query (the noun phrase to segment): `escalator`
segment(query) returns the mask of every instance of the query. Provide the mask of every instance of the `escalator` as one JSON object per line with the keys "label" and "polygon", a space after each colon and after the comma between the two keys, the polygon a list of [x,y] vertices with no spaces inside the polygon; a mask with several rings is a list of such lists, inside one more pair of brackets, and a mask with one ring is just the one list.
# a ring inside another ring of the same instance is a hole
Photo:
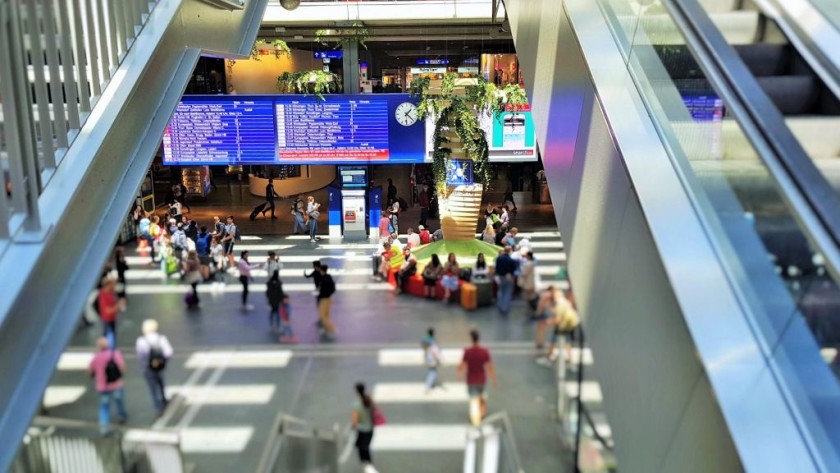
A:
{"label": "escalator", "polygon": [[559,227],[568,253],[569,273],[593,355],[619,465],[625,471],[840,471],[840,386],[834,373],[840,366],[837,349],[840,344],[840,199],[836,174],[839,105],[834,65],[817,60],[831,57],[831,51],[803,50],[802,27],[790,26],[794,16],[764,9],[773,0],[565,0],[560,8],[532,0],[509,0],[505,4],[531,103],[544,104],[533,114]]}
{"label": "escalator", "polygon": [[[0,348],[0,356],[4,361],[3,381],[0,385],[0,438],[15,446],[30,424],[53,369],[75,329],[90,289],[100,276],[100,267],[111,252],[126,213],[158,148],[163,131],[202,53],[239,57],[249,54],[268,0],[33,0],[0,2],[0,171],[6,192],[0,192]],[[6,471],[15,453],[13,448],[0,449],[0,470]]]}

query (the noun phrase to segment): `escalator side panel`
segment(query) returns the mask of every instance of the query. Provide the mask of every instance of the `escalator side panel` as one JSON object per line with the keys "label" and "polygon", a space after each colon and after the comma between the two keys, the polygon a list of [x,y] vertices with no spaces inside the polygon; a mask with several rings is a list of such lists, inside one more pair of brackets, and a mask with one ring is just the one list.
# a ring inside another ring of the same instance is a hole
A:
{"label": "escalator side panel", "polygon": [[[619,465],[623,471],[799,471],[820,471],[747,319],[744,308],[717,254],[714,241],[679,176],[685,171],[673,165],[597,5],[587,0],[566,0],[559,30],[547,50],[543,34],[535,45],[533,32],[555,27],[557,6],[534,0],[512,0],[506,3],[517,51],[540,50],[538,63],[527,57],[521,61],[533,103],[546,104],[532,111],[553,200],[557,186],[564,199],[554,202],[558,225],[566,243],[572,284],[595,360],[595,374],[603,389],[605,409],[612,428]],[[581,122],[573,126],[558,119],[576,116]],[[580,95],[578,102],[557,100],[568,95]],[[550,149],[563,149],[565,154],[555,155]],[[529,71],[556,71],[548,75]]]}

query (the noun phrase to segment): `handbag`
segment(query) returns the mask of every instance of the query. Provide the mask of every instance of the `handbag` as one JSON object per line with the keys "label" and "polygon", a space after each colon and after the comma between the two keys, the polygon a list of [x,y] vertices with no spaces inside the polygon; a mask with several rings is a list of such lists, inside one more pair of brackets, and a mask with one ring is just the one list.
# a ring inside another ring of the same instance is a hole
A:
{"label": "handbag", "polygon": [[374,426],[379,426],[383,425],[387,423],[387,419],[378,406],[373,406],[371,412],[372,418],[372,422]]}
{"label": "handbag", "polygon": [[308,214],[311,219],[315,219],[317,220],[319,218],[320,214],[318,210],[314,210]]}

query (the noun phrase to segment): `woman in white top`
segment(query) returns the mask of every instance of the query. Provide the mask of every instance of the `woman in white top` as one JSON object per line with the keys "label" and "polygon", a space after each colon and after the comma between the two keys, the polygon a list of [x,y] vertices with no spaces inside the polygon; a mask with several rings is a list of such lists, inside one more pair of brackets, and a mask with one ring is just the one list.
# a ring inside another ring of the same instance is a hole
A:
{"label": "woman in white top", "polygon": [[247,304],[247,300],[249,292],[249,283],[252,278],[251,273],[252,269],[256,269],[260,266],[256,264],[250,264],[248,261],[248,251],[242,251],[241,254],[240,259],[237,264],[237,267],[239,271],[239,279],[243,287],[242,296],[242,308],[247,311],[253,310],[253,305]]}
{"label": "woman in white top", "polygon": [[319,203],[316,203],[313,196],[307,196],[307,202],[306,213],[310,230],[311,242],[315,242],[319,239],[314,235],[316,235],[318,224],[317,226],[317,221],[320,215],[319,209],[320,205]]}
{"label": "woman in white top", "polygon": [[406,246],[412,249],[417,247],[421,245],[420,235],[414,232],[413,228],[408,228],[407,233],[407,242]]}
{"label": "woman in white top", "polygon": [[264,269],[266,270],[269,280],[274,272],[282,270],[283,266],[276,255],[276,252],[272,251],[268,251],[268,259],[264,265]]}
{"label": "woman in white top", "polygon": [[210,254],[213,265],[214,274],[213,275],[213,289],[215,290],[224,285],[225,281],[225,265],[226,259],[224,247],[220,241],[220,236],[213,236],[211,242]]}

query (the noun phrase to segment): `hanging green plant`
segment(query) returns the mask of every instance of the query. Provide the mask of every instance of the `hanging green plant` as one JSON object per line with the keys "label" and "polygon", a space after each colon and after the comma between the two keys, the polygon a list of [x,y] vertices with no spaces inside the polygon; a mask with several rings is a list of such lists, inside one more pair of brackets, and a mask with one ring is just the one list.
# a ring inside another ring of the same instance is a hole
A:
{"label": "hanging green plant", "polygon": [[446,189],[446,173],[451,161],[452,145],[446,137],[450,130],[454,131],[458,138],[458,147],[463,150],[464,157],[473,161],[473,176],[476,183],[484,184],[485,190],[489,189],[492,176],[492,167],[489,162],[489,145],[484,131],[481,127],[479,118],[481,114],[493,115],[497,120],[505,110],[515,112],[523,110],[527,104],[527,97],[524,90],[516,84],[508,85],[501,89],[481,78],[463,80],[454,73],[447,73],[433,90],[431,80],[427,78],[418,78],[413,81],[411,87],[411,96],[418,100],[417,113],[419,120],[431,115],[435,120],[433,163],[433,170],[438,194],[445,195]]}
{"label": "hanging green plant", "polygon": [[285,72],[278,76],[276,87],[278,91],[282,93],[303,94],[305,95],[312,94],[322,100],[325,99],[324,94],[339,92],[341,86],[340,79],[336,74],[319,70],[310,70],[312,71],[289,72]]}
{"label": "hanging green plant", "polygon": [[369,32],[363,22],[355,21],[345,26],[338,27],[335,29],[320,29],[315,31],[315,43],[326,44],[335,43],[334,49],[345,46],[352,42],[356,42],[360,46],[367,50],[366,42],[369,37]]}

